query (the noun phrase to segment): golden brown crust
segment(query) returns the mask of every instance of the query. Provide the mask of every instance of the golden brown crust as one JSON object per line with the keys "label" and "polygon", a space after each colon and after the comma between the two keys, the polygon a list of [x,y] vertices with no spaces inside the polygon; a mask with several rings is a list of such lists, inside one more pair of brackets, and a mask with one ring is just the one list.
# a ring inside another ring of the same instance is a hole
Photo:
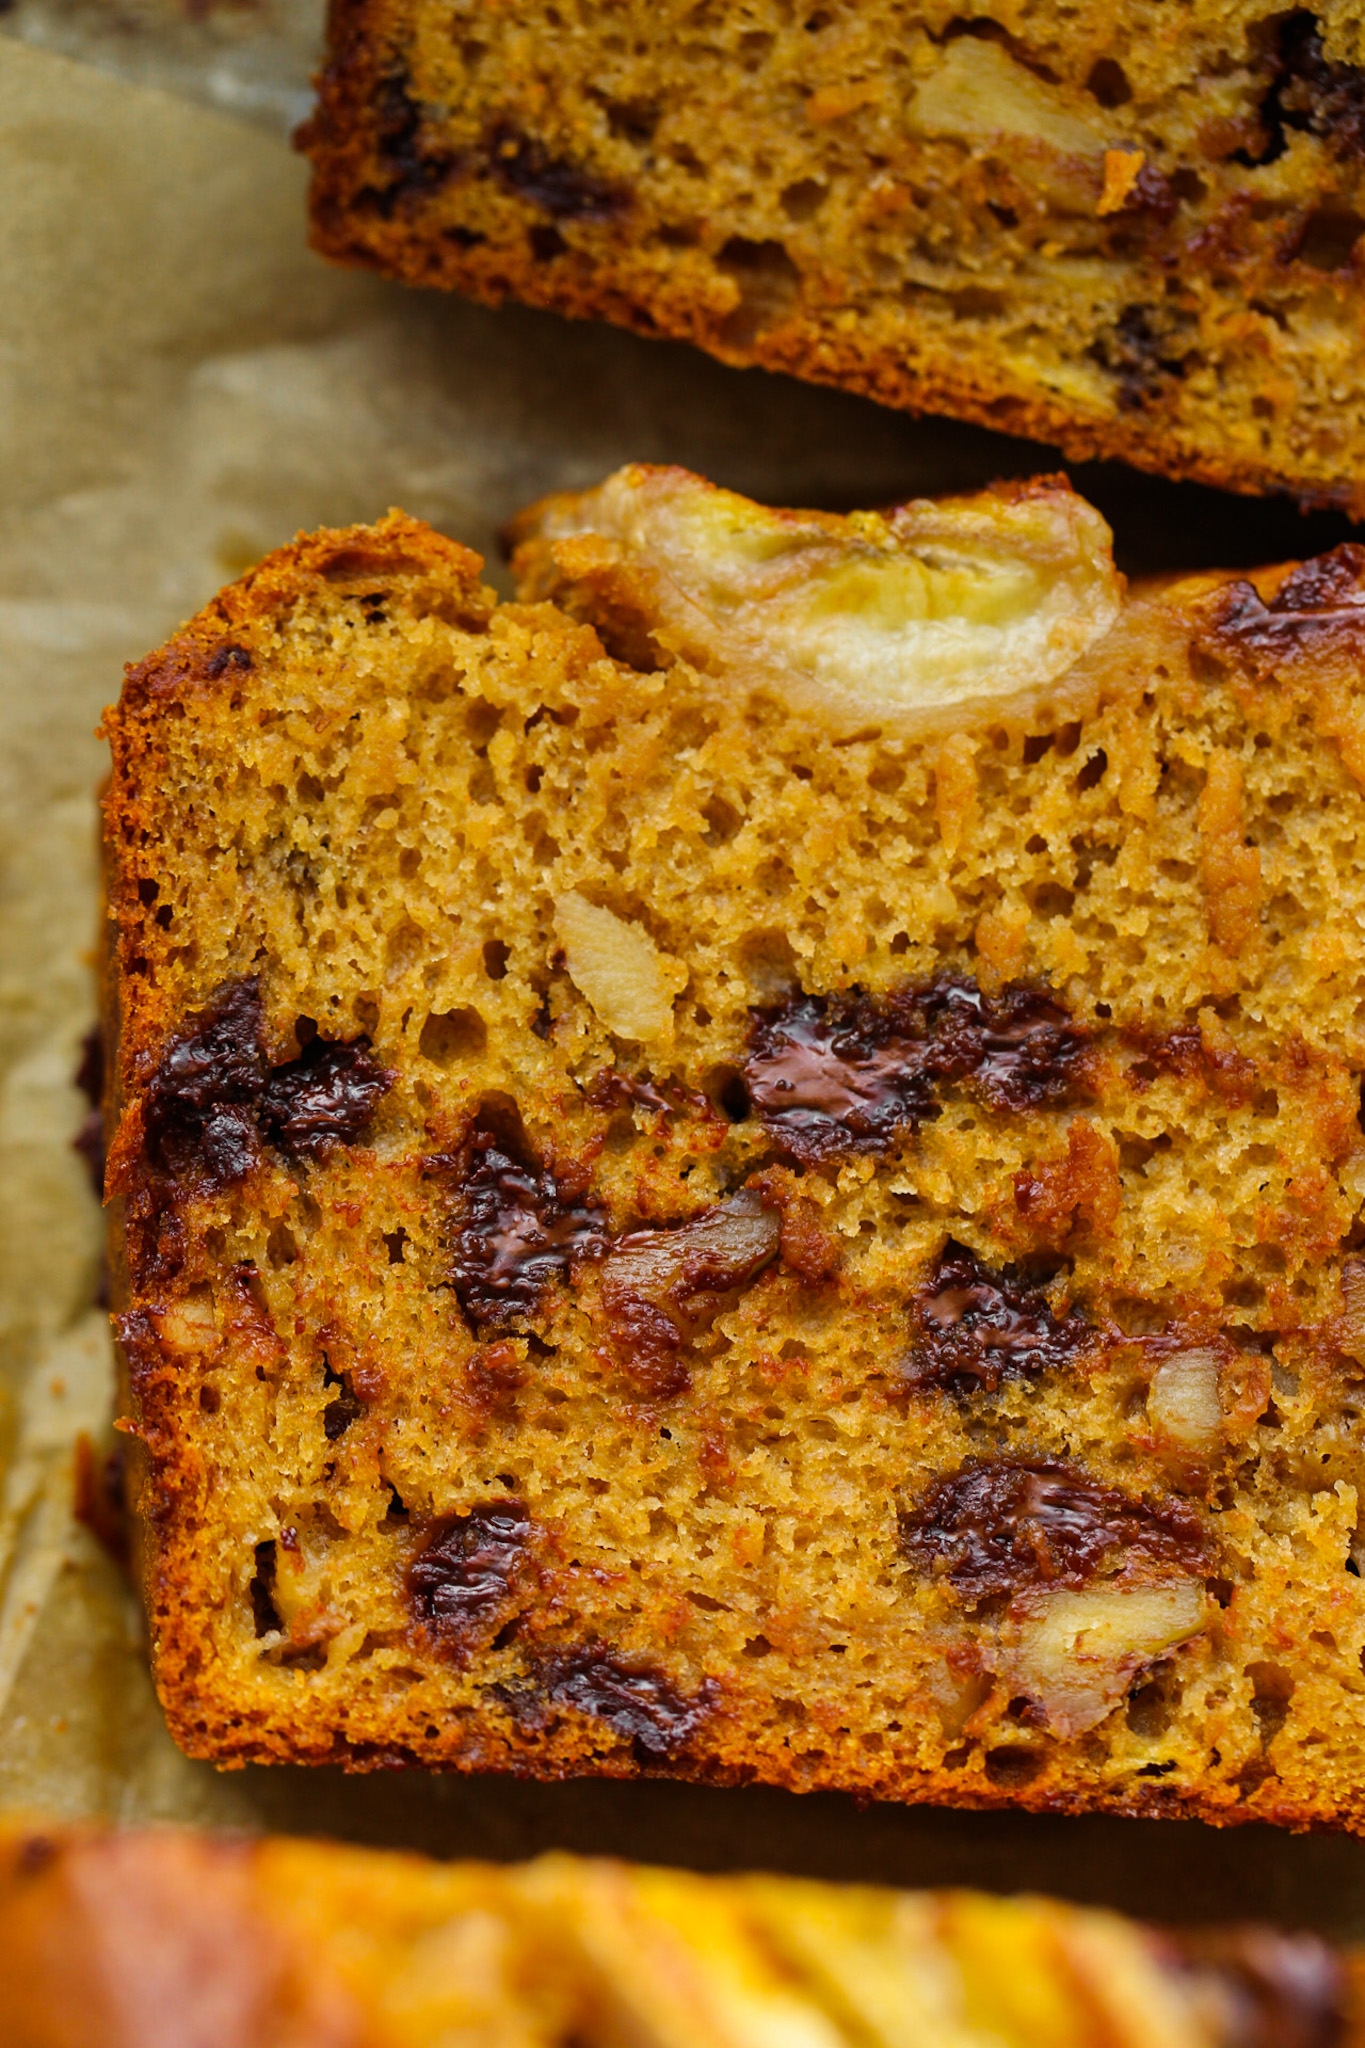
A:
{"label": "golden brown crust", "polygon": [[[1348,932],[1360,793],[1342,684],[1363,613],[1353,552],[1251,584],[1206,577],[1133,600],[1099,649],[1092,714],[1057,733],[960,732],[962,746],[826,733],[767,691],[727,691],[683,662],[631,669],[552,604],[492,606],[466,551],[398,516],[282,549],[141,665],[107,724],[115,767],[105,813],[118,1029],[110,1155],[118,1337],[142,1459],[143,1570],[158,1687],[177,1741],[223,1765],[279,1760],[766,1783],[964,1805],[1365,1827],[1349,1746],[1365,1615],[1351,1568],[1359,1423],[1352,1405],[1361,1009]],[[805,998],[885,1046],[909,986],[933,1012],[944,974],[1002,1030],[1052,1033],[1038,1093],[982,1095],[954,1038],[931,1103],[863,1150],[820,1128],[804,1154],[755,1112],[767,1032]],[[964,1592],[917,1564],[932,1490],[974,1512],[977,1465],[1007,1448],[1001,1500],[1069,1486],[1091,1524],[1059,1607],[1009,1579]],[[611,1036],[563,918],[577,896],[662,965],[673,1034],[644,1046]],[[1034,1332],[1036,1369],[932,1348],[934,1289],[983,1289]],[[360,1090],[326,1144],[285,1138],[318,1040]],[[1078,1690],[1048,1674],[1058,1628],[1139,1628]],[[1171,1438],[1172,1357],[1214,1404],[1201,1440]],[[549,1239],[539,1279],[490,1267],[486,1245]],[[1116,1578],[1100,1525],[1139,1532]],[[1259,846],[1259,898],[1228,820]],[[1106,1604],[1081,1612],[1099,1559]]]}
{"label": "golden brown crust", "polygon": [[[963,48],[942,11],[818,12],[814,36],[755,14],[742,58],[736,22],[693,36],[684,20],[644,7],[613,44],[608,26],[562,39],[552,17],[489,11],[474,21],[422,0],[332,0],[329,60],[303,141],[313,160],[312,235],[322,253],[497,304],[505,297],[698,345],[727,362],[784,371],[914,411],[942,412],[1059,446],[1071,460],[1118,457],[1143,468],[1241,491],[1285,490],[1312,504],[1364,511],[1354,433],[1361,395],[1343,385],[1359,322],[1359,279],[1347,232],[1360,182],[1354,115],[1361,74],[1338,64],[1334,99],[1315,71],[1321,115],[1271,127],[1323,50],[1284,49],[1252,9],[1188,24],[1188,50],[1176,47],[1158,10],[1088,16],[1064,31],[1046,10],[1000,11],[1006,95],[1039,93],[1044,134],[1054,98],[1082,153],[1005,128],[925,136],[899,104],[918,61]],[[1127,206],[1106,210],[1101,171],[1111,160],[1144,165]],[[1301,319],[1319,321],[1338,380],[1330,387],[1293,335]],[[820,99],[849,70],[867,84],[831,122]],[[821,197],[821,221],[805,219],[805,193],[835,195],[848,214],[821,238],[837,199]],[[1128,102],[1095,101],[1106,74],[1133,80]],[[631,142],[632,119],[660,121],[654,140]],[[933,261],[904,253],[931,240]]]}

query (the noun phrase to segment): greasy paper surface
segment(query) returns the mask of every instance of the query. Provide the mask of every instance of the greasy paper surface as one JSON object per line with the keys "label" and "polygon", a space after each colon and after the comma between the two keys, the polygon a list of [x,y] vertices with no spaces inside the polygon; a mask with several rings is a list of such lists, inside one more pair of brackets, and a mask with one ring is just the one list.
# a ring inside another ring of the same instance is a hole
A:
{"label": "greasy paper surface", "polygon": [[[165,1735],[144,1668],[137,1613],[115,1567],[70,1519],[70,1442],[107,1419],[111,1372],[103,1317],[93,1307],[99,1216],[69,1139],[83,1108],[70,1080],[94,1005],[88,960],[97,914],[93,795],[102,764],[93,728],[126,660],[146,652],[226,579],[299,527],[371,516],[396,502],[483,550],[514,508],[551,489],[585,486],[625,459],[679,460],[777,503],[867,504],[1048,466],[1047,455],[979,432],[913,421],[772,377],[727,372],[691,353],[516,310],[496,314],[327,269],[303,249],[304,169],[274,137],[37,49],[0,39],[0,824],[0,1605],[0,1809],[308,1829],[459,1854],[521,1855],[552,1844],[713,1867],[757,1866],[901,1882],[1038,1887],[1165,1917],[1265,1914],[1365,1936],[1365,1844],[1176,1825],[856,1808],[838,1797],[593,1784],[259,1770],[223,1775],[180,1758]],[[1340,525],[1107,472],[1078,473],[1118,526],[1122,555],[1143,567],[1273,558],[1331,543]]]}

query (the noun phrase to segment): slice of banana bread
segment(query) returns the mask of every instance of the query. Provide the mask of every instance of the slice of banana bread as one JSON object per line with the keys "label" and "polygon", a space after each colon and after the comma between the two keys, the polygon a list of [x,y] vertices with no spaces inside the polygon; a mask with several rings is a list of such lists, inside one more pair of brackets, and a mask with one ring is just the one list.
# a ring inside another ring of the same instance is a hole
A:
{"label": "slice of banana bread", "polygon": [[733,364],[756,364],[1043,439],[1078,457],[1117,455],[1147,468],[1249,491],[1273,487],[1365,514],[1365,372],[1360,237],[1365,228],[1365,29],[1357,0],[1322,0],[1313,12],[1269,10],[1255,0],[1079,0],[1079,4],[904,5],[901,0],[823,0],[795,9],[776,0],[630,0],[565,10],[560,0],[493,6],[470,0],[331,0],[330,58],[304,140],[313,160],[312,237],[325,254],[496,302],[505,296],[695,342]]}
{"label": "slice of banana bread", "polygon": [[176,1739],[198,1757],[687,1776],[945,1801],[1365,1826],[1363,1537],[1365,920],[1365,552],[1348,547],[1298,568],[1121,593],[1101,520],[1056,481],[873,516],[772,513],[678,471],[635,470],[526,515],[513,537],[528,602],[495,604],[468,552],[402,515],[280,550],[130,673],[106,728],[112,1266],[155,1675]]}
{"label": "slice of banana bread", "polygon": [[553,1856],[516,1868],[452,1864],[281,1838],[231,1844],[171,1831],[109,1835],[31,1830],[0,1839],[0,1974],[5,1986],[8,2048],[363,2048],[714,2048],[1091,2048],[1354,2048],[1365,2036],[1359,1959],[1312,1937],[1254,1927],[1176,1934],[1141,1927],[1111,1914],[1035,1898],[995,1899],[967,1892],[910,1893],[759,1877],[717,1878]]}

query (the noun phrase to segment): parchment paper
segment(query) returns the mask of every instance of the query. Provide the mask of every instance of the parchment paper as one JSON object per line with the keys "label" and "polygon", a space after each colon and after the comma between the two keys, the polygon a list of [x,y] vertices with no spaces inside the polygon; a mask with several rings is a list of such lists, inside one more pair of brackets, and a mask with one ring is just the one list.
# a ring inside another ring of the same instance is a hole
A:
{"label": "parchment paper", "polygon": [[[147,651],[226,579],[300,527],[368,517],[397,502],[486,551],[499,521],[542,491],[588,483],[627,458],[679,460],[774,502],[873,503],[1056,465],[1046,452],[942,423],[920,423],[760,374],[730,373],[689,352],[515,310],[493,313],[327,269],[304,250],[304,169],[279,138],[108,72],[192,85],[200,99],[233,99],[205,70],[264,32],[144,0],[121,63],[111,8],[81,10],[21,0],[0,46],[0,1385],[0,1809],[310,1830],[455,1854],[522,1855],[553,1844],[716,1868],[754,1866],[901,1882],[1031,1886],[1171,1918],[1257,1914],[1365,1935],[1365,1844],[1185,1825],[957,1815],[769,1793],[630,1786],[258,1770],[223,1775],[180,1758],[163,1731],[143,1661],[137,1610],[115,1566],[70,1516],[72,1437],[107,1423],[111,1371],[103,1316],[93,1307],[99,1214],[69,1140],[83,1109],[70,1078],[94,1007],[88,959],[96,918],[94,794],[102,759],[92,729],[127,660]],[[1129,567],[1248,563],[1331,545],[1344,525],[1093,469],[1075,474],[1114,519]],[[303,88],[306,9],[275,8],[263,24],[290,16],[251,110],[278,130]],[[95,43],[100,71],[50,53]]]}

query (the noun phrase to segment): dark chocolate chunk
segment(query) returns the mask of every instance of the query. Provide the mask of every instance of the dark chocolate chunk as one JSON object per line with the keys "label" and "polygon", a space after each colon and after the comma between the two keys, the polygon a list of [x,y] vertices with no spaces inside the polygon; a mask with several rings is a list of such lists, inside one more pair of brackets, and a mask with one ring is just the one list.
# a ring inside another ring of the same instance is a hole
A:
{"label": "dark chocolate chunk", "polygon": [[169,1044],[149,1083],[145,1103],[146,1145],[150,1161],[176,1177],[201,1176],[216,1187],[242,1180],[259,1159],[261,1135],[285,1153],[320,1158],[332,1144],[357,1142],[364,1134],[376,1104],[394,1078],[373,1059],[364,1036],[350,1043],[312,1039],[295,1059],[269,1068],[264,1051],[264,1020],[259,977],[253,976],[227,983]]}
{"label": "dark chocolate chunk", "polygon": [[323,1409],[324,1434],[329,1442],[339,1441],[353,1423],[365,1413],[365,1404],[358,1396],[347,1375],[334,1373],[329,1363],[324,1366],[324,1390],[337,1390]]}
{"label": "dark chocolate chunk", "polygon": [[410,1565],[407,1578],[408,1597],[417,1620],[460,1659],[466,1657],[488,1623],[506,1604],[532,1528],[524,1503],[513,1497],[480,1503],[465,1513],[435,1522],[425,1546]]}
{"label": "dark chocolate chunk", "polygon": [[941,977],[924,986],[909,986],[886,997],[802,995],[777,1008],[754,1012],[744,1076],[751,1102],[772,1136],[790,1155],[809,1164],[888,1148],[901,1130],[914,1131],[937,1112],[937,1093],[945,1086],[964,1081],[994,1107],[1015,1110],[1067,1100],[1081,1085],[1088,1035],[1048,990],[1013,985],[990,997],[966,977]]}
{"label": "dark chocolate chunk", "polygon": [[209,656],[205,664],[205,674],[214,681],[220,678],[230,669],[242,672],[251,670],[253,666],[252,658],[247,648],[231,643],[224,643]]}
{"label": "dark chocolate chunk", "polygon": [[993,1108],[1018,1111],[1066,1100],[1077,1088],[1089,1034],[1073,1022],[1064,1006],[1046,990],[1011,984],[994,997],[984,996],[972,981],[943,981],[932,992],[936,1052],[948,1081],[962,1073]]}
{"label": "dark chocolate chunk", "polygon": [[222,1186],[243,1179],[260,1157],[255,1112],[265,1084],[266,1070],[263,1039],[263,1016],[259,977],[253,976],[229,982],[169,1043],[149,1083],[145,1100],[145,1130],[149,1158],[176,1176],[198,1171],[212,1184]]}
{"label": "dark chocolate chunk", "polygon": [[589,1199],[571,1200],[548,1169],[522,1164],[507,1155],[494,1134],[485,1130],[472,1134],[463,1191],[464,1213],[452,1264],[452,1277],[459,1302],[478,1327],[511,1328],[533,1314],[546,1286],[565,1276],[574,1260],[603,1255],[610,1241],[604,1212]]}
{"label": "dark chocolate chunk", "polygon": [[1166,1937],[1179,1958],[1177,1968],[1202,1980],[1212,1994],[1207,2002],[1217,2016],[1217,2048],[1335,2048],[1346,2034],[1351,1985],[1343,1961],[1326,1943],[1312,1934],[1236,1928],[1183,1931]]}
{"label": "dark chocolate chunk", "polygon": [[1172,380],[1184,376],[1185,359],[1169,329],[1151,307],[1135,304],[1123,308],[1112,326],[1091,345],[1087,354],[1117,379],[1117,401],[1121,411],[1136,411],[1160,396]]}
{"label": "dark chocolate chunk", "polygon": [[982,1264],[970,1250],[950,1240],[912,1305],[913,1346],[904,1370],[904,1382],[915,1389],[994,1392],[1002,1382],[1064,1369],[1095,1340],[1094,1328],[1075,1312],[1055,1317],[1043,1291],[1022,1281],[1011,1269],[996,1272]]}
{"label": "dark chocolate chunk", "polygon": [[751,1103],[774,1137],[793,1155],[811,1163],[848,1154],[886,1149],[902,1127],[914,1131],[934,1110],[933,1082],[926,1071],[924,1033],[913,1013],[859,998],[804,996],[781,1008],[756,1014],[744,1074]]}
{"label": "dark chocolate chunk", "polygon": [[584,1100],[589,1106],[605,1109],[624,1107],[639,1107],[650,1113],[666,1113],[672,1106],[668,1096],[648,1077],[629,1074],[613,1068],[603,1068],[589,1082],[584,1092]]}
{"label": "dark chocolate chunk", "polygon": [[973,1603],[1015,1595],[1034,1586],[1080,1587],[1117,1556],[1200,1572],[1205,1562],[1203,1531],[1193,1509],[1167,1500],[1153,1506],[1097,1482],[1074,1465],[1004,1459],[967,1461],[958,1471],[933,1484],[915,1509],[900,1518],[900,1542],[905,1555],[925,1572],[945,1579],[963,1598]]}
{"label": "dark chocolate chunk", "polygon": [[589,1644],[576,1651],[547,1661],[538,1668],[536,1691],[549,1706],[568,1706],[604,1722],[618,1735],[629,1740],[643,1763],[676,1757],[708,1715],[718,1694],[714,1681],[706,1680],[691,1698],[681,1695],[660,1673],[648,1666],[621,1663],[605,1645]]}
{"label": "dark chocolate chunk", "polygon": [[539,139],[526,135],[504,120],[490,129],[484,143],[493,177],[506,191],[533,204],[554,219],[606,220],[622,211],[628,203],[628,194],[618,185],[603,180],[573,162],[553,156]]}
{"label": "dark chocolate chunk", "polygon": [[360,194],[382,218],[389,219],[405,200],[418,200],[441,188],[461,167],[461,160],[445,148],[432,145],[425,132],[425,108],[411,95],[409,74],[401,67],[389,72],[380,82],[374,101],[375,154],[385,170],[383,185]]}
{"label": "dark chocolate chunk", "polygon": [[336,1143],[354,1144],[364,1136],[378,1102],[392,1085],[394,1076],[372,1057],[368,1038],[363,1035],[350,1042],[333,1042],[314,1037],[294,1060],[272,1068],[261,1098],[258,1123],[267,1140],[284,1152],[319,1159]]}
{"label": "dark chocolate chunk", "polygon": [[1326,143],[1333,154],[1345,158],[1365,156],[1365,70],[1354,64],[1332,62],[1327,58],[1317,20],[1311,12],[1300,9],[1280,20],[1271,83],[1259,109],[1264,142],[1258,154],[1245,159],[1258,166],[1276,161],[1289,145],[1286,130],[1312,134]]}
{"label": "dark chocolate chunk", "polygon": [[717,1112],[707,1096],[668,1076],[659,1082],[647,1075],[630,1073],[608,1066],[600,1070],[586,1085],[583,1099],[590,1107],[606,1110],[639,1108],[648,1114],[671,1120],[657,1127],[667,1132],[674,1117],[687,1115],[714,1122]]}

